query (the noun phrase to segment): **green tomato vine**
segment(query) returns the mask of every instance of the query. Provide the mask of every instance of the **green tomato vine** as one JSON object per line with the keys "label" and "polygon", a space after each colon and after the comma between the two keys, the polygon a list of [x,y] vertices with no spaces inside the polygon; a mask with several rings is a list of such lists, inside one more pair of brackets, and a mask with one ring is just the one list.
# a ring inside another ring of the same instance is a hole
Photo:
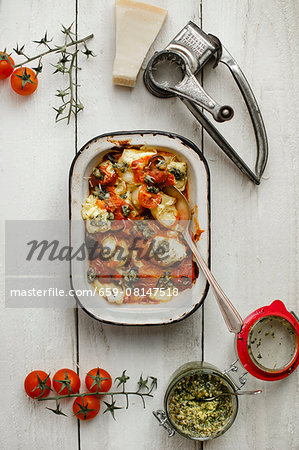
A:
{"label": "green tomato vine", "polygon": [[[93,33],[83,38],[78,39],[72,29],[73,23],[68,27],[62,26],[61,32],[64,36],[64,41],[63,45],[58,45],[52,44],[53,38],[49,40],[47,32],[40,40],[32,41],[39,46],[43,46],[46,50],[32,57],[28,56],[25,52],[25,45],[20,46],[17,44],[13,50],[16,54],[25,58],[22,62],[14,65],[14,69],[21,67],[23,68],[25,64],[38,60],[37,66],[32,68],[35,72],[37,77],[43,70],[43,65],[42,61],[45,56],[53,53],[58,55],[58,60],[56,64],[52,64],[55,69],[54,73],[61,73],[68,76],[68,84],[62,89],[57,90],[56,97],[60,98],[60,105],[52,108],[56,111],[56,122],[66,120],[69,125],[72,115],[77,116],[78,113],[84,109],[82,102],[78,98],[77,93],[79,85],[75,82],[75,70],[80,68],[77,64],[77,58],[80,51],[85,55],[87,59],[96,55],[87,46],[87,42],[94,37]],[[26,80],[22,78],[22,83],[26,83],[30,80]]]}
{"label": "green tomato vine", "polygon": [[[61,409],[60,400],[68,398],[83,398],[86,396],[110,396],[111,400],[111,403],[104,401],[106,408],[102,413],[110,412],[110,413],[115,421],[115,411],[117,410],[124,409],[124,407],[116,405],[115,396],[125,396],[126,402],[125,410],[129,408],[129,397],[136,396],[141,399],[144,408],[146,407],[145,398],[153,398],[153,392],[157,387],[157,378],[150,376],[144,379],[141,374],[137,384],[137,389],[133,391],[126,391],[126,384],[130,378],[126,373],[125,369],[121,376],[115,378],[116,388],[121,388],[119,390],[104,392],[106,391],[100,391],[100,386],[101,380],[106,379],[101,377],[97,380],[98,388],[96,392],[74,393],[69,392],[68,394],[48,397],[44,397],[38,396],[37,401],[55,401],[56,405],[56,408],[45,407],[49,410],[58,415],[67,416]],[[84,412],[84,406],[81,406],[80,414]]]}

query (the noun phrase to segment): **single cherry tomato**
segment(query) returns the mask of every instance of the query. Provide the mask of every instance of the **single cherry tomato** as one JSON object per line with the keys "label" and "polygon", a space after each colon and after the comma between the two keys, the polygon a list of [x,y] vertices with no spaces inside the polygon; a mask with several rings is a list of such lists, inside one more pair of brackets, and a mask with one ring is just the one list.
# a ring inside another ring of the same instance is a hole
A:
{"label": "single cherry tomato", "polygon": [[166,182],[168,178],[168,172],[165,170],[161,170],[155,167],[152,168],[147,170],[147,174],[151,177],[153,185],[154,184],[162,184]]}
{"label": "single cherry tomato", "polygon": [[91,188],[101,185],[107,186],[111,186],[114,185],[118,177],[117,173],[114,169],[110,161],[106,161],[106,162],[95,168],[94,168],[92,173],[89,179],[89,183]]}
{"label": "single cherry tomato", "polygon": [[14,61],[9,55],[4,52],[0,52],[0,79],[2,80],[8,78],[12,73],[14,69]]}
{"label": "single cherry tomato", "polygon": [[144,184],[140,189],[138,193],[138,198],[139,202],[142,207],[151,209],[157,206],[161,203],[162,197],[160,193],[155,194],[151,193],[147,190],[147,188]]}
{"label": "single cherry tomato", "polygon": [[65,368],[57,371],[53,377],[53,387],[56,392],[62,395],[69,394],[67,393],[71,393],[73,394],[78,392],[81,384],[80,379],[76,372],[70,369],[65,369]]}
{"label": "single cherry tomato", "polygon": [[122,207],[120,206],[126,205],[126,201],[122,198],[120,197],[116,194],[112,192],[110,192],[110,197],[106,200],[106,204],[110,206],[113,205],[117,207]]}
{"label": "single cherry tomato", "polygon": [[21,67],[16,69],[13,73],[11,77],[11,86],[14,91],[18,94],[23,96],[27,96],[32,94],[37,88],[38,84],[38,80],[36,74],[31,68]]}
{"label": "single cherry tomato", "polygon": [[29,373],[26,377],[24,383],[24,388],[28,396],[32,398],[39,398],[48,396],[50,391],[51,385],[51,380],[49,376],[46,372],[40,370],[36,370]]}
{"label": "single cherry tomato", "polygon": [[144,183],[144,180],[147,173],[147,166],[152,157],[149,156],[145,156],[137,160],[132,161],[131,166],[132,171],[133,169],[134,177],[134,181],[137,183]]}
{"label": "single cherry tomato", "polygon": [[100,402],[99,400],[96,396],[92,395],[91,396],[77,397],[74,402],[73,405],[73,411],[75,416],[80,420],[84,420],[86,421],[94,418],[98,413],[100,409]]}
{"label": "single cherry tomato", "polygon": [[100,184],[103,185],[114,185],[118,177],[117,173],[116,172],[113,168],[110,162],[106,164],[102,165],[99,168],[99,169],[104,176],[104,178],[102,179],[100,179]]}
{"label": "single cherry tomato", "polygon": [[112,385],[112,379],[109,373],[103,369],[99,368],[94,368],[88,372],[85,379],[85,383],[87,388],[90,392],[108,392],[110,389]]}

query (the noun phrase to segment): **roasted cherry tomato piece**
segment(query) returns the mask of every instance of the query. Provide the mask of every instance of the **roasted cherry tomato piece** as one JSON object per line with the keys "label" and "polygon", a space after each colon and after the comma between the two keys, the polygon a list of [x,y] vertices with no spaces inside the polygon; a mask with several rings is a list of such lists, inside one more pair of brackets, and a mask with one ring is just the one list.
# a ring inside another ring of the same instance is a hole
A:
{"label": "roasted cherry tomato piece", "polygon": [[13,73],[11,77],[11,86],[14,91],[18,94],[23,96],[27,96],[32,94],[37,88],[38,84],[38,80],[35,73],[31,68],[21,67],[16,69]]}
{"label": "roasted cherry tomato piece", "polygon": [[175,180],[174,176],[170,174],[167,170],[167,164],[163,156],[159,155],[153,155],[149,160],[147,165],[144,169],[145,177],[145,181],[153,185],[170,185],[175,184]]}
{"label": "roasted cherry tomato piece", "polygon": [[191,287],[193,282],[196,280],[199,274],[199,269],[196,263],[191,259],[184,263],[184,269],[182,274],[182,269],[179,265],[171,271],[171,274],[172,280],[177,288],[180,290],[183,290]]}
{"label": "roasted cherry tomato piece", "polygon": [[157,168],[152,168],[147,171],[147,175],[149,175],[153,181],[153,184],[163,184],[167,181],[168,177],[168,172],[165,170],[161,170]]}
{"label": "roasted cherry tomato piece", "polygon": [[163,183],[163,186],[170,186],[175,184],[175,178],[173,174],[169,173],[168,174],[167,180]]}
{"label": "roasted cherry tomato piece", "polygon": [[86,421],[94,418],[98,413],[100,409],[100,402],[99,400],[96,396],[92,395],[91,396],[77,397],[74,402],[73,405],[73,410],[74,414],[77,418],[77,419]]}
{"label": "roasted cherry tomato piece", "polygon": [[85,379],[85,383],[87,388],[90,392],[108,392],[110,389],[112,385],[112,379],[109,373],[105,370],[101,368],[94,368],[88,372]]}
{"label": "roasted cherry tomato piece", "polygon": [[112,167],[111,164],[106,164],[108,165],[101,165],[99,168],[99,170],[103,173],[104,177],[103,179],[100,179],[100,184],[103,185],[114,185],[118,177],[118,176],[115,170],[113,169],[112,171]]}
{"label": "roasted cherry tomato piece", "polygon": [[103,159],[104,161],[109,160],[112,164],[116,164],[121,156],[123,154],[119,151],[111,151],[105,155]]}
{"label": "roasted cherry tomato piece", "polygon": [[164,157],[162,155],[158,154],[157,155],[153,155],[148,161],[148,167],[150,168],[154,166],[164,170],[167,168],[167,164]]}
{"label": "roasted cherry tomato piece", "polygon": [[80,379],[77,373],[70,369],[65,369],[65,368],[57,371],[53,377],[53,387],[55,391],[59,394],[64,395],[71,393],[73,394],[78,392],[81,384]]}
{"label": "roasted cherry tomato piece", "polygon": [[145,156],[137,160],[132,161],[131,165],[131,169],[133,170],[134,175],[134,179],[136,183],[144,183],[144,180],[147,173],[147,170],[148,164],[151,158],[149,156]]}
{"label": "roasted cherry tomato piece", "polygon": [[113,205],[117,207],[120,207],[126,204],[126,201],[113,192],[110,192],[110,196],[107,200],[106,203],[109,205]]}
{"label": "roasted cherry tomato piece", "polygon": [[7,54],[3,52],[0,52],[0,80],[2,80],[8,78],[12,73],[14,69],[14,60]]}
{"label": "roasted cherry tomato piece", "polygon": [[162,197],[160,193],[155,194],[151,193],[148,191],[146,186],[142,186],[139,191],[138,194],[138,198],[139,202],[142,207],[150,209],[155,207],[159,205],[161,203]]}
{"label": "roasted cherry tomato piece", "polygon": [[140,158],[140,159],[132,161],[131,166],[132,171],[133,169],[134,177],[134,181],[137,183],[143,183],[144,181],[145,173],[143,169],[145,164],[144,158]]}
{"label": "roasted cherry tomato piece", "polygon": [[51,386],[51,380],[49,376],[46,372],[39,370],[35,370],[37,371],[33,371],[26,376],[24,383],[24,388],[28,396],[32,398],[45,397],[49,395]]}
{"label": "roasted cherry tomato piece", "polygon": [[114,219],[117,221],[121,221],[125,219],[125,218],[121,210],[121,208],[116,208],[116,210],[114,212]]}

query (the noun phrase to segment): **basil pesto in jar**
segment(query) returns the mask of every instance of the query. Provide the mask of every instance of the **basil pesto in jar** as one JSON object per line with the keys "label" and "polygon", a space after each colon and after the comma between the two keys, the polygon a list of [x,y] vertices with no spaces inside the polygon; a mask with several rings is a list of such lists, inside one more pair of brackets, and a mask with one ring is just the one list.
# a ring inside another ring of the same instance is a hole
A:
{"label": "basil pesto in jar", "polygon": [[166,416],[172,429],[185,437],[196,440],[206,440],[213,439],[221,435],[228,430],[234,421],[238,410],[238,401],[236,396],[227,395],[219,396],[213,400],[209,401],[202,401],[201,398],[210,398],[223,393],[235,393],[235,388],[232,382],[227,375],[223,373],[216,367],[208,363],[204,362],[193,361],[182,366],[173,374],[165,394],[164,401]]}
{"label": "basil pesto in jar", "polygon": [[212,397],[218,394],[230,392],[227,385],[221,378],[214,375],[206,374],[196,374],[182,379],[173,389],[169,398],[169,414],[171,419],[184,433],[204,437],[208,437],[216,435],[226,424],[229,420],[232,414],[232,396],[220,396],[213,400],[206,402],[200,400],[204,397]]}

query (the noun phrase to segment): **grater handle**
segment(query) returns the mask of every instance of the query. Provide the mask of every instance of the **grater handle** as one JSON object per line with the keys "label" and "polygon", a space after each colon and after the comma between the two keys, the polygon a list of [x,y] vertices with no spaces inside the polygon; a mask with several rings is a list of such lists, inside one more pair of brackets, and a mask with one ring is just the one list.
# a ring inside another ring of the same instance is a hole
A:
{"label": "grater handle", "polygon": [[255,170],[258,179],[260,180],[264,171],[267,162],[268,154],[268,142],[265,127],[260,110],[252,90],[244,74],[239,66],[232,56],[224,46],[222,46],[222,53],[219,62],[221,62],[227,66],[236,82],[246,104],[254,129],[257,147],[257,156]]}
{"label": "grater handle", "polygon": [[181,98],[184,98],[193,103],[203,108],[207,111],[212,114],[213,118],[218,122],[223,122],[231,119],[234,114],[233,110],[230,106],[226,105],[220,105],[205,91],[203,87],[198,81],[195,76],[191,73],[190,69],[187,65],[185,68],[185,76],[182,81],[178,84],[173,86],[168,86],[167,90],[177,95]]}
{"label": "grater handle", "polygon": [[233,148],[220,132],[218,130],[205,115],[201,109],[194,103],[184,98],[181,98],[182,101],[193,115],[201,124],[207,132],[216,143],[222,150],[232,161],[244,175],[246,175],[251,181],[257,185],[260,185],[261,174],[259,175],[253,172],[245,162]]}

